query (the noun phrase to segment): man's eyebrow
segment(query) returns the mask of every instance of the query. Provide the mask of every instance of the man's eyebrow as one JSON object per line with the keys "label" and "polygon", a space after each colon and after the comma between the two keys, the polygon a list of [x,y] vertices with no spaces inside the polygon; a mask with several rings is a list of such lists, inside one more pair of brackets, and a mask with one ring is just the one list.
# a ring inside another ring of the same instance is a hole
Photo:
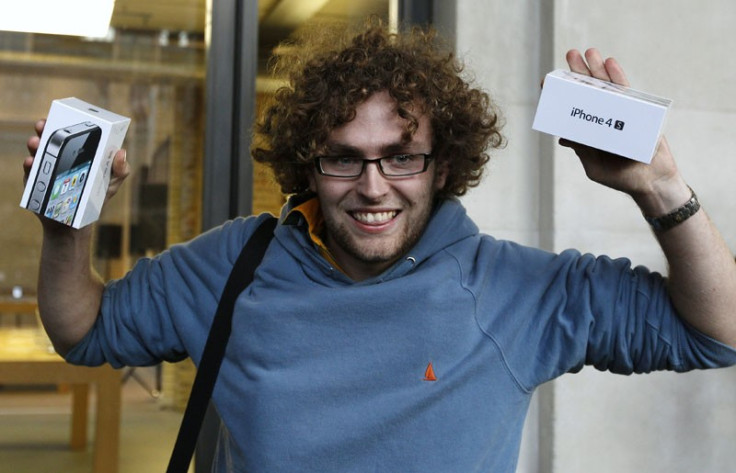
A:
{"label": "man's eyebrow", "polygon": [[[327,152],[337,155],[362,157],[366,154],[363,151],[357,147],[344,143],[329,142],[325,144]],[[395,154],[406,153],[410,151],[410,146],[406,143],[391,143],[393,144],[388,144],[381,147],[381,155],[384,156]]]}
{"label": "man's eyebrow", "polygon": [[348,156],[362,156],[363,153],[356,147],[347,144],[339,143],[329,143],[329,141],[326,145],[327,152],[331,154],[343,155]]}

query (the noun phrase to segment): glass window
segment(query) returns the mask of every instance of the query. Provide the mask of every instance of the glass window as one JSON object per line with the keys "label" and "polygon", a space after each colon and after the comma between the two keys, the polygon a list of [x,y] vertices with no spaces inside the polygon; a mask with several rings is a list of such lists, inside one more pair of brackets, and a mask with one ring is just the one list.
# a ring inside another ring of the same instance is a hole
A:
{"label": "glass window", "polygon": [[108,203],[99,223],[95,240],[95,266],[106,279],[124,274],[138,256],[158,251],[171,244],[194,236],[200,229],[202,146],[204,131],[205,29],[205,0],[181,0],[177,2],[145,2],[141,0],[117,0],[108,37],[101,39],[14,32],[0,32],[0,99],[3,105],[0,115],[0,163],[5,171],[0,176],[2,197],[1,218],[12,223],[12,230],[3,234],[2,245],[14,251],[4,251],[0,257],[0,290],[6,297],[14,287],[23,289],[25,294],[32,294],[36,283],[38,258],[40,249],[40,228],[35,216],[19,207],[22,190],[20,160],[26,153],[24,146],[36,120],[47,115],[51,100],[74,96],[132,119],[125,143],[133,173],[117,196]]}

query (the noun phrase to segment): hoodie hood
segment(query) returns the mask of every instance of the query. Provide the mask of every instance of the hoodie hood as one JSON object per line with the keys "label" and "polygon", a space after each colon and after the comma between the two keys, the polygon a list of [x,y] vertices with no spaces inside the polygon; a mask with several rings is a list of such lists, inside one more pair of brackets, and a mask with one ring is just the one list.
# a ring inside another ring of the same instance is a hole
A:
{"label": "hoodie hood", "polygon": [[393,265],[384,272],[373,278],[358,282],[351,279],[331,264],[322,256],[309,236],[308,223],[300,212],[291,211],[306,200],[302,197],[292,196],[282,210],[279,226],[275,233],[275,237],[311,277],[321,279],[325,277],[339,284],[375,284],[403,276],[437,253],[461,240],[478,234],[478,228],[467,215],[466,210],[458,200],[453,198],[441,200],[436,204],[424,233],[415,246]]}

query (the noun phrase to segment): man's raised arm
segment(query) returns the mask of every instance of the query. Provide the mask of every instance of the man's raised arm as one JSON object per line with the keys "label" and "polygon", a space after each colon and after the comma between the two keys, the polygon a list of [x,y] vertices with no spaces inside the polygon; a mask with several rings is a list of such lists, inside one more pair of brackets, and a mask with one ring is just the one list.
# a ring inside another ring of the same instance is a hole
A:
{"label": "man's raised arm", "polygon": [[[670,296],[680,316],[691,325],[707,335],[736,348],[736,264],[732,253],[703,209],[694,210],[698,205],[688,204],[694,195],[677,168],[666,139],[662,138],[654,157],[649,165],[626,159],[563,140],[560,144],[573,148],[580,159],[588,177],[592,180],[631,195],[643,214],[651,219],[664,217],[679,210],[689,218],[667,229],[655,229],[655,233],[669,265],[668,286]],[[584,57],[576,50],[568,51],[567,60],[572,71],[589,75],[625,86],[629,85],[621,67],[614,59],[603,59],[596,49],[588,49]]]}
{"label": "man's raised arm", "polygon": [[[91,264],[91,252],[93,228],[90,226],[77,230],[51,220],[40,217],[43,229],[43,236],[38,283],[38,306],[42,322],[57,352],[63,355],[84,337],[96,320],[99,311],[104,285],[103,281],[94,271]],[[114,156],[112,168],[112,177],[107,194],[107,200],[116,193],[118,188],[129,172],[124,149]],[[33,160],[45,122],[40,120],[36,125],[37,135],[28,140],[28,149],[32,155],[24,160],[24,181],[27,180]]]}
{"label": "man's raised arm", "polygon": [[91,250],[92,228],[88,227],[78,230],[66,227],[62,224],[51,222],[44,222],[43,238],[38,281],[38,306],[42,322],[57,352],[63,355],[84,337],[95,321],[100,307],[104,283],[91,267]]}

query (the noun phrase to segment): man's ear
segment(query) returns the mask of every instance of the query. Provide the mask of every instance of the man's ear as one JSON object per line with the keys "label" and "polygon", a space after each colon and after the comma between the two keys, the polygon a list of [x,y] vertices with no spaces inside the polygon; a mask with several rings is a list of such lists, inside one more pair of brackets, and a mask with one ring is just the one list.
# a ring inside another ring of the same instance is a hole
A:
{"label": "man's ear", "polygon": [[434,184],[435,190],[439,190],[443,189],[446,183],[447,178],[449,174],[449,162],[444,160],[440,161],[437,161],[437,169],[435,175],[435,182]]}
{"label": "man's ear", "polygon": [[316,181],[315,172],[314,170],[311,170],[307,171],[306,176],[308,180],[309,186],[309,190],[315,193],[317,192],[317,188]]}

